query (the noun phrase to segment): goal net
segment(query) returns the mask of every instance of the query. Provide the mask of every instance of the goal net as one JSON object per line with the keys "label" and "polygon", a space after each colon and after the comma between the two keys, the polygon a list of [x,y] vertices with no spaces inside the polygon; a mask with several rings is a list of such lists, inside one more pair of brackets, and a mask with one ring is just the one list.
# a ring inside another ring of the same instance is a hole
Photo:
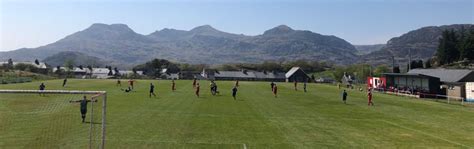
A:
{"label": "goal net", "polygon": [[[79,91],[57,90],[46,90],[42,91],[36,90],[0,90],[0,148],[74,148],[105,148],[106,108],[107,95],[105,91]],[[81,99],[82,101],[85,95],[87,104],[81,104]],[[82,120],[82,113],[86,110],[84,122]]]}

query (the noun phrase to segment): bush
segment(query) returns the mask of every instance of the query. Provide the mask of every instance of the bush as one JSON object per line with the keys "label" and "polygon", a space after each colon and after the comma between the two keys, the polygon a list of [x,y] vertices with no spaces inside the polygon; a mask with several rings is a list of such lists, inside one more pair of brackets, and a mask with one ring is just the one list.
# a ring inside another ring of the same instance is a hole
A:
{"label": "bush", "polygon": [[32,78],[28,77],[0,77],[0,83],[3,84],[10,84],[19,83],[32,82]]}

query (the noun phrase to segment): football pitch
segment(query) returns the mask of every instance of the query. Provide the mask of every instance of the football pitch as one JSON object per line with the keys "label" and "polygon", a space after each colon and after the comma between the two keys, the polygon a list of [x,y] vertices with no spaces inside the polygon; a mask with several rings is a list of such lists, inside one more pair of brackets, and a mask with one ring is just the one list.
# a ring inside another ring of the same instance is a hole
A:
{"label": "football pitch", "polygon": [[[190,80],[176,80],[177,91],[171,92],[171,80],[138,80],[134,92],[126,93],[120,90],[126,86],[126,80],[122,80],[122,87],[116,86],[116,80],[88,80],[70,79],[66,88],[61,87],[62,80],[44,81],[47,90],[107,90],[107,115],[106,148],[268,148],[428,148],[474,148],[474,108],[375,93],[374,98],[375,107],[367,106],[366,93],[350,89],[347,104],[342,103],[340,95],[342,90],[333,85],[317,84],[308,84],[308,92],[303,92],[302,84],[299,84],[299,91],[294,91],[292,83],[278,83],[278,99],[271,94],[270,82],[248,82],[240,81],[236,101],[231,96],[232,81],[217,81],[220,94],[212,97],[209,88],[209,82],[201,80],[201,98],[196,97]],[[0,148],[86,148],[89,124],[82,124],[78,106],[70,107],[51,106],[54,100],[50,96],[42,97],[35,95],[0,95]],[[0,85],[0,89],[38,89],[40,82]],[[149,82],[155,83],[157,98],[148,98]],[[44,109],[41,113],[28,112],[37,108]],[[73,114],[64,114],[64,110],[78,112]],[[82,96],[73,96],[76,101]]]}

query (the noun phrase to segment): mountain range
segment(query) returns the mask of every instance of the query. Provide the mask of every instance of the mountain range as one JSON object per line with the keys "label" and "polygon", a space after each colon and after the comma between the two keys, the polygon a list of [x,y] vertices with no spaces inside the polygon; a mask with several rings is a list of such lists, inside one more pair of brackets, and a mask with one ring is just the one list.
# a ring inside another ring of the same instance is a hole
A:
{"label": "mountain range", "polygon": [[104,61],[110,61],[112,65],[123,66],[131,66],[145,62],[155,58],[167,59],[173,61],[189,63],[222,64],[220,63],[256,63],[268,60],[294,60],[299,59],[320,60],[329,61],[340,64],[349,64],[357,59],[355,47],[348,42],[335,36],[323,35],[309,31],[295,30],[285,25],[281,25],[266,31],[262,35],[252,36],[222,32],[208,25],[199,26],[188,31],[172,29],[164,29],[152,33],[148,35],[142,35],[135,32],[126,25],[122,24],[94,24],[86,29],[72,34],[51,44],[35,48],[26,48],[0,53],[0,59],[4,60],[10,58],[18,61],[29,60],[33,58],[39,59],[43,59],[65,51],[79,52],[84,54],[102,59]]}
{"label": "mountain range", "polygon": [[396,64],[406,65],[411,56],[411,60],[425,60],[435,55],[437,48],[439,44],[439,40],[442,35],[442,31],[449,30],[459,31],[463,30],[466,31],[470,30],[474,31],[474,24],[455,24],[453,25],[433,26],[423,27],[419,29],[414,30],[404,34],[398,37],[395,37],[389,40],[386,45],[381,48],[381,49],[362,56],[360,57],[359,62],[374,64],[392,64],[392,55],[394,59]]}
{"label": "mountain range", "polygon": [[73,60],[77,63],[86,64],[83,60],[97,59],[97,63],[105,62],[109,65],[123,67],[131,67],[145,62],[155,58],[166,59],[177,62],[190,63],[216,64],[231,63],[258,63],[266,60],[285,61],[304,59],[330,62],[343,65],[357,63],[384,64],[390,64],[392,55],[400,62],[406,61],[409,48],[413,59],[425,59],[434,55],[442,31],[446,29],[453,29],[458,30],[462,28],[469,29],[473,28],[472,24],[437,26],[426,27],[411,31],[401,36],[390,39],[387,44],[375,45],[359,45],[355,46],[341,38],[330,35],[324,35],[304,30],[295,30],[285,25],[281,25],[268,30],[262,34],[253,36],[229,33],[218,30],[209,25],[198,26],[188,31],[165,28],[147,35],[138,34],[124,24],[104,24],[96,23],[85,29],[67,36],[53,43],[35,48],[25,48],[0,53],[0,60],[11,58],[15,61],[31,61],[37,59],[58,65],[63,61]]}

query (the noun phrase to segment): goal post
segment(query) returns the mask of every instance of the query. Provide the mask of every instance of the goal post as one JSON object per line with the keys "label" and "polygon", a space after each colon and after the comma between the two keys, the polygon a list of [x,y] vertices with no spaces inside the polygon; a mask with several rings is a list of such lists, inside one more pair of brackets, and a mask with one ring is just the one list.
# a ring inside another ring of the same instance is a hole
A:
{"label": "goal post", "polygon": [[[0,135],[3,141],[0,141],[0,149],[2,144],[14,146],[22,146],[26,148],[55,148],[59,147],[64,148],[74,147],[101,148],[105,148],[106,138],[106,123],[107,91],[91,91],[69,90],[8,90],[2,89],[0,92],[0,116],[0,130],[4,129],[5,133]],[[83,99],[84,95],[89,101],[87,107],[86,121],[81,124],[81,115],[79,110],[80,104],[75,102]],[[89,125],[87,130],[87,120]]]}

